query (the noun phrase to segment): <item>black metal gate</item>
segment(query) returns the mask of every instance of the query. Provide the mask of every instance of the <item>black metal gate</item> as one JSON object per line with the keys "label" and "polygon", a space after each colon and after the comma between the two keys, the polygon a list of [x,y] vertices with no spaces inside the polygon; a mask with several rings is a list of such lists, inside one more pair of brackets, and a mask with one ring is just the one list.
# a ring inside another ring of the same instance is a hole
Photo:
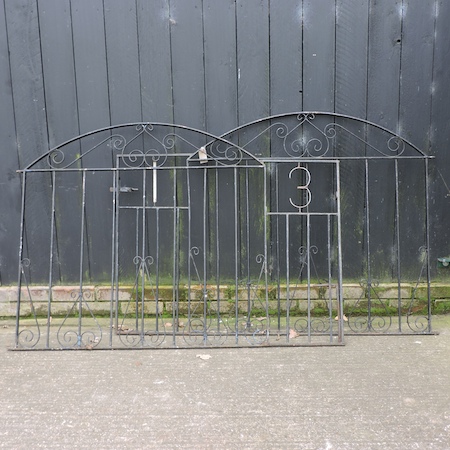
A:
{"label": "black metal gate", "polygon": [[[154,151],[149,153],[122,153],[117,158],[114,204],[116,210],[114,247],[115,265],[115,324],[121,344],[129,347],[172,346],[302,344],[343,342],[342,322],[336,318],[341,300],[341,276],[338,269],[333,274],[332,257],[340,258],[338,194],[338,161],[309,161],[295,162],[272,159],[263,161],[228,143],[217,141],[189,152],[172,154]],[[330,194],[337,198],[329,211],[320,211],[321,203],[313,200],[310,166],[332,166]],[[323,239],[322,257],[327,261],[327,276],[322,284],[311,271],[312,261],[319,248],[311,242],[311,222],[323,219],[326,233]],[[326,295],[327,317],[312,318],[313,303],[312,286],[321,288]],[[191,147],[192,142],[178,133],[163,136],[161,141]],[[292,183],[296,195],[280,201],[277,183]],[[271,280],[272,271],[267,264],[274,252],[284,261],[276,267],[277,277]],[[132,280],[128,302],[119,299],[127,280]],[[277,236],[269,251],[268,235]]]}
{"label": "black metal gate", "polygon": [[[377,294],[372,265],[369,212],[371,203],[370,168],[378,163],[393,164],[397,197],[394,215],[398,248],[406,241],[399,216],[401,160],[425,163],[425,187],[427,176],[427,157],[398,136],[364,121],[332,114],[299,113],[263,119],[219,137],[190,128],[169,124],[127,124],[89,132],[55,148],[22,171],[23,185],[16,348],[124,348],[277,345],[341,345],[346,332],[392,332],[392,316],[382,297]],[[353,214],[365,218],[367,225],[362,237],[366,253],[365,288],[360,298],[349,301],[345,311],[343,275],[346,265],[342,242],[347,235],[341,203],[342,187],[346,198],[350,195],[349,179],[341,179],[342,169],[365,179],[363,210]],[[397,280],[399,333],[404,314],[409,326],[415,297],[409,299],[406,312],[401,293],[404,286],[398,269]],[[48,201],[38,228],[35,221],[34,196],[44,193]],[[427,215],[428,195],[425,191],[422,214],[426,249],[428,232]],[[416,317],[411,332],[431,332],[429,313],[424,327]],[[39,238],[48,241],[48,252],[35,252],[33,242]],[[429,306],[429,263],[427,250],[420,274],[425,272]],[[36,289],[35,282],[47,279],[49,284]],[[397,264],[400,269],[400,252],[397,248]],[[99,253],[110,256],[101,260]]]}

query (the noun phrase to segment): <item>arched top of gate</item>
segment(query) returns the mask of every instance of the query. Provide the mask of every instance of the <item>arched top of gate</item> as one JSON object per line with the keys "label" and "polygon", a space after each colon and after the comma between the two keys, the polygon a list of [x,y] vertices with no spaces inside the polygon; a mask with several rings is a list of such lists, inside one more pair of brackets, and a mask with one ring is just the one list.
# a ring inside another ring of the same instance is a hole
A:
{"label": "arched top of gate", "polygon": [[105,127],[82,134],[64,142],[54,147],[27,166],[21,171],[28,171],[81,170],[85,169],[96,170],[111,170],[117,168],[138,168],[203,164],[214,165],[219,167],[224,166],[250,164],[264,165],[257,158],[237,143],[230,142],[224,137],[216,136],[210,133],[187,126],[163,123],[135,122]]}
{"label": "arched top of gate", "polygon": [[234,129],[221,136],[225,140],[236,143],[262,161],[268,158],[346,159],[378,159],[411,158],[431,158],[409,141],[391,130],[372,122],[360,118],[329,112],[314,112],[302,111],[270,116],[245,124]]}

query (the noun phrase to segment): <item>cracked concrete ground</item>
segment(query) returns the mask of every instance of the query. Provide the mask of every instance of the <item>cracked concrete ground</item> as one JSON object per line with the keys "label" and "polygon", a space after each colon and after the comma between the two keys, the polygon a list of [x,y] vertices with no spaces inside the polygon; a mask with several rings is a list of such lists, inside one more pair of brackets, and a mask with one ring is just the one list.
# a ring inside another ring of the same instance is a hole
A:
{"label": "cracked concrete ground", "polygon": [[450,315],[434,319],[435,336],[347,336],[345,347],[281,348],[130,351],[56,351],[16,352],[6,350],[12,346],[14,327],[12,321],[0,321],[0,447],[12,449],[63,448],[113,449],[111,448],[252,449],[450,449]]}

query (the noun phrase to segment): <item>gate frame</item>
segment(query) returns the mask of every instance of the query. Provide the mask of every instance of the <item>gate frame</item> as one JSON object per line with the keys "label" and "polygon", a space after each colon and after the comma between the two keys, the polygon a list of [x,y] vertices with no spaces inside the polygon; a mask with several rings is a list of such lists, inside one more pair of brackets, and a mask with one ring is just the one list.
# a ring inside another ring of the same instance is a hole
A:
{"label": "gate frame", "polygon": [[[427,283],[428,310],[427,325],[418,330],[418,334],[431,334],[430,268],[429,235],[429,165],[428,161],[434,157],[427,155],[407,140],[388,129],[369,121],[350,116],[326,112],[297,112],[271,116],[240,126],[220,136],[185,126],[165,123],[149,122],[140,122],[123,124],[105,127],[82,134],[67,141],[51,149],[24,168],[18,171],[22,177],[21,218],[20,231],[18,280],[15,344],[16,349],[20,348],[20,319],[22,296],[28,295],[32,313],[38,327],[38,335],[35,343],[33,333],[27,328],[27,334],[33,338],[26,337],[32,343],[28,349],[34,349],[40,340],[40,332],[36,314],[34,310],[32,296],[25,272],[30,263],[29,259],[24,257],[24,242],[26,190],[26,175],[35,172],[46,172],[51,173],[54,181],[56,171],[74,171],[83,173],[83,191],[82,224],[84,220],[84,183],[86,171],[113,171],[118,169],[113,167],[109,168],[102,167],[90,168],[76,168],[72,166],[100,145],[99,144],[78,156],[72,161],[62,167],[55,168],[52,164],[60,164],[59,156],[63,154],[64,147],[95,134],[130,127],[152,127],[159,127],[189,131],[210,139],[205,146],[201,147],[190,153],[177,153],[176,156],[183,156],[192,162],[194,154],[202,164],[202,150],[217,142],[227,145],[241,153],[255,159],[259,159],[264,166],[269,161],[275,160],[257,156],[247,148],[249,142],[245,144],[237,144],[227,137],[241,132],[253,126],[294,117],[303,123],[311,123],[315,118],[324,116],[331,117],[334,121],[342,119],[372,127],[390,135],[395,145],[404,144],[418,153],[414,156],[384,156],[380,158],[399,159],[409,158],[423,160],[425,165],[425,205],[426,255],[422,269],[426,271]],[[365,160],[366,168],[369,160],[378,158],[366,157],[334,157],[326,156],[326,160],[337,160],[337,168],[339,161],[346,159],[354,159]],[[80,266],[80,284],[79,288],[80,314],[81,321],[81,307],[83,299],[83,281]],[[54,200],[55,190],[53,185],[52,216],[50,233],[53,233],[55,206]],[[50,272],[50,278],[48,292],[50,305],[52,298],[52,278]],[[39,169],[38,165],[48,158],[50,168]],[[50,349],[48,340],[50,321],[50,311],[47,325],[47,336],[46,349]],[[80,262],[83,258],[83,233],[81,233],[81,251]],[[79,332],[76,348],[82,348]],[[298,161],[292,157],[285,160],[292,163]],[[339,334],[339,341],[343,340],[343,329]],[[369,295],[372,281],[368,279]],[[110,337],[110,348],[112,348],[112,331]],[[340,268],[342,281],[342,254]],[[307,160],[301,156],[298,162]],[[52,243],[50,249],[50,259],[52,256]],[[114,267],[111,274],[114,281]],[[114,183],[113,190],[119,187]],[[111,327],[113,318],[111,313]],[[342,294],[342,282],[340,288]],[[339,306],[342,308],[342,300]],[[370,145],[369,141],[364,144]],[[114,245],[112,251],[114,256]]]}

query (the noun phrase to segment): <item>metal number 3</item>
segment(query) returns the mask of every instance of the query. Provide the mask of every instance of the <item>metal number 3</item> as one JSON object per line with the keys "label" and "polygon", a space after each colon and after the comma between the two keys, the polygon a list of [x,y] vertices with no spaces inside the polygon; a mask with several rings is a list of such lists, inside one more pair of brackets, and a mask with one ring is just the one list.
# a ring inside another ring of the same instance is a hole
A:
{"label": "metal number 3", "polygon": [[289,173],[289,179],[292,179],[292,175],[296,170],[300,170],[304,172],[306,178],[304,184],[297,185],[297,189],[305,194],[300,196],[305,202],[305,204],[299,205],[293,202],[292,198],[289,198],[290,203],[296,208],[300,210],[306,207],[310,204],[312,197],[309,187],[311,180],[311,175],[309,171],[304,167],[299,165],[292,169]]}

